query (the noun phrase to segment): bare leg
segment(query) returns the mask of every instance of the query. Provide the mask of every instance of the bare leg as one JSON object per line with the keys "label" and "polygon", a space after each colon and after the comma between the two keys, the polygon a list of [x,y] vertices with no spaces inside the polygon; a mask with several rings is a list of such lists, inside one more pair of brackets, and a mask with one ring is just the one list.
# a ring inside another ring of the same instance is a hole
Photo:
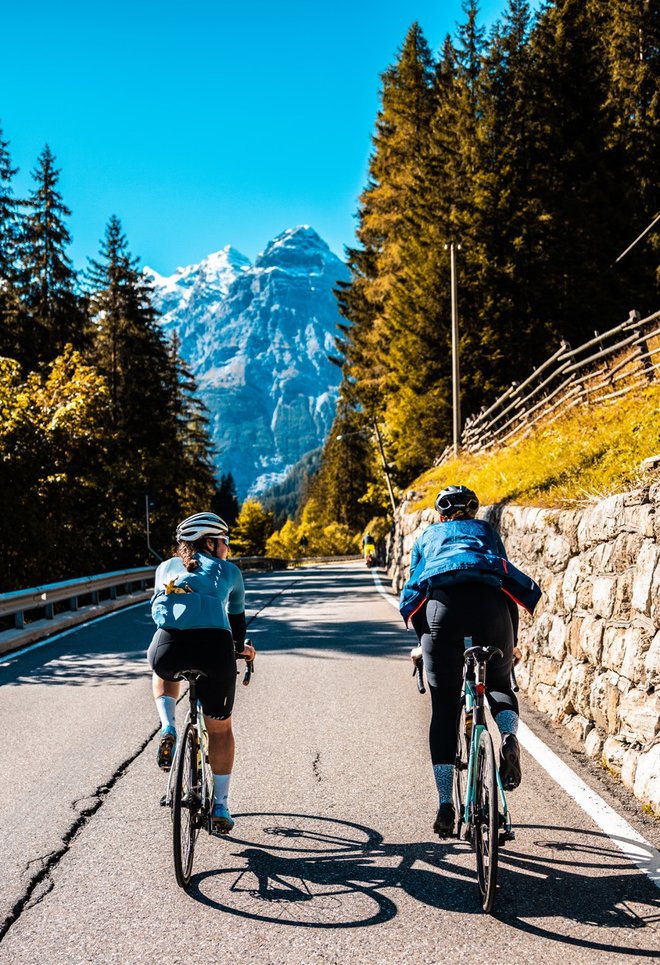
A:
{"label": "bare leg", "polygon": [[153,671],[152,678],[152,691],[155,700],[161,696],[171,696],[178,699],[181,685],[181,681],[168,681],[161,678]]}
{"label": "bare leg", "polygon": [[225,720],[217,720],[204,716],[209,736],[209,759],[213,775],[227,775],[232,773],[234,761],[235,747],[231,716]]}

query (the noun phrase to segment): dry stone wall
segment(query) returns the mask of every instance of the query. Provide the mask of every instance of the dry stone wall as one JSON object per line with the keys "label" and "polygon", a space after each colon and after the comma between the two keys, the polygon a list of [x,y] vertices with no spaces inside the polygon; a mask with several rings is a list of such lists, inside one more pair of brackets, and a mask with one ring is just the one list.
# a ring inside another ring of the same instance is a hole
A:
{"label": "dry stone wall", "polygon": [[[517,670],[518,681],[533,704],[569,730],[591,758],[599,761],[622,780],[641,802],[660,816],[660,482],[648,487],[604,499],[583,509],[566,511],[510,506],[488,508],[484,514],[501,533],[510,559],[536,579],[544,593],[533,618],[521,613],[520,645],[525,659]],[[397,591],[408,576],[411,545],[421,530],[437,518],[432,510],[405,512],[411,503],[404,501],[390,546],[391,572]]]}

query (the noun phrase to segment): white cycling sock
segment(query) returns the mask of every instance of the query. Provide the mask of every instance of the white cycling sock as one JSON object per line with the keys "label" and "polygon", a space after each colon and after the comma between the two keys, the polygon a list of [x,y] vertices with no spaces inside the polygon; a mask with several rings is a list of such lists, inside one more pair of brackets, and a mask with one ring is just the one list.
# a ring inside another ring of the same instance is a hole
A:
{"label": "white cycling sock", "polygon": [[452,803],[452,794],[454,773],[455,767],[449,764],[438,764],[433,766],[434,775],[439,798],[439,804],[448,803]]}
{"label": "white cycling sock", "polygon": [[229,789],[231,778],[231,774],[219,775],[215,774],[213,775],[214,787],[214,793],[215,803],[221,803],[228,807],[228,801]]}
{"label": "white cycling sock", "polygon": [[175,727],[176,698],[164,695],[156,698],[155,701],[162,727],[170,726]]}
{"label": "white cycling sock", "polygon": [[515,711],[509,710],[502,710],[495,716],[495,721],[501,735],[510,733],[515,735],[517,733],[519,721],[519,716]]}

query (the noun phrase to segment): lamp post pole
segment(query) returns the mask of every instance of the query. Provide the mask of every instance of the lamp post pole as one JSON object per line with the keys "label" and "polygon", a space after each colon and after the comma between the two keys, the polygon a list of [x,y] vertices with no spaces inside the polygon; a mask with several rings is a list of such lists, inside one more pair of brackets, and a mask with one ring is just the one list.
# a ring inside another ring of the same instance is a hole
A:
{"label": "lamp post pole", "polygon": [[453,443],[454,455],[458,455],[460,444],[461,423],[460,404],[460,376],[459,353],[458,308],[456,266],[456,250],[460,250],[461,245],[456,245],[452,242],[444,247],[450,251],[451,288],[451,321],[452,343],[452,398],[453,420]]}
{"label": "lamp post pole", "polygon": [[[389,498],[392,508],[393,514],[396,510],[396,502],[389,472],[389,468],[386,459],[382,439],[377,422],[373,419],[372,426],[377,442],[382,468],[386,481]],[[340,441],[348,436],[353,435],[362,434],[370,430],[362,429],[354,432],[340,434],[336,436],[337,441]]]}
{"label": "lamp post pole", "polygon": [[382,440],[377,422],[374,420],[373,425],[378,445],[383,470],[386,480],[389,497],[391,503],[393,514],[396,510],[396,504],[389,472],[389,469],[386,460]]}

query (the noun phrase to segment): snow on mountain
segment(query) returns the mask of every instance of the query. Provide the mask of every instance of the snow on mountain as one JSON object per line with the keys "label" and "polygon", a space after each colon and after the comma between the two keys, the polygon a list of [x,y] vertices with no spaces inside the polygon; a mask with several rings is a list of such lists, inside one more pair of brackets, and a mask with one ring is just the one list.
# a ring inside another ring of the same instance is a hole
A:
{"label": "snow on mountain", "polygon": [[341,371],[326,358],[333,350],[339,314],[333,290],[339,281],[348,279],[348,269],[311,227],[301,226],[286,230],[271,242],[253,265],[230,245],[193,266],[179,269],[169,277],[144,269],[155,289],[154,305],[163,313],[161,323],[167,334],[178,333],[181,354],[195,374],[201,397],[209,410],[210,432],[218,453],[217,464],[220,472],[232,471],[240,498],[259,492],[308,452],[322,445],[334,417]]}

